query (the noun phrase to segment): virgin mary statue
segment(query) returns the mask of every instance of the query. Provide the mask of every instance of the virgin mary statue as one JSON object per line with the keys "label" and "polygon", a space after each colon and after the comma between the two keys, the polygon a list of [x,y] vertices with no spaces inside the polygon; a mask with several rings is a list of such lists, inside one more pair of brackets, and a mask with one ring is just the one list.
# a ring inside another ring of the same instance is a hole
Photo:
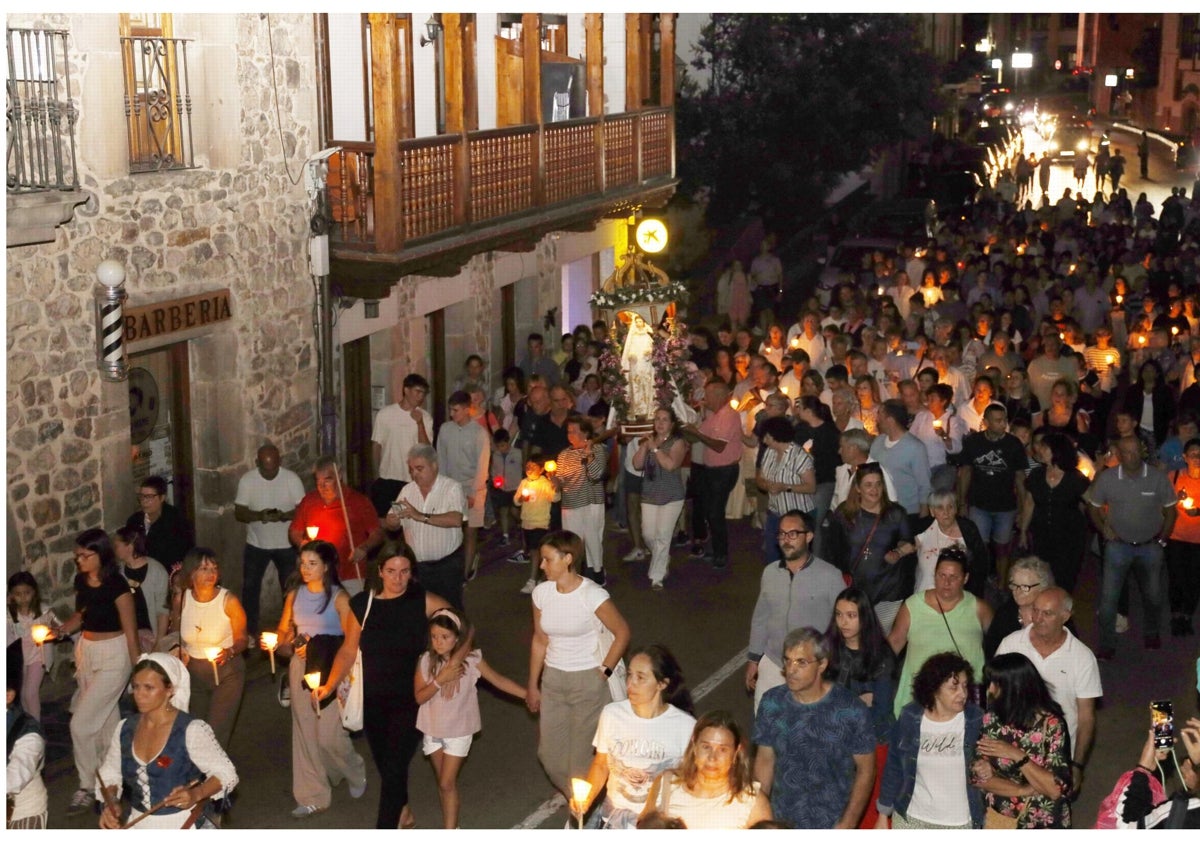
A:
{"label": "virgin mary statue", "polygon": [[629,390],[630,416],[634,418],[648,418],[653,415],[654,405],[654,373],[651,357],[653,346],[653,331],[641,315],[634,314],[622,352],[622,367],[626,374]]}

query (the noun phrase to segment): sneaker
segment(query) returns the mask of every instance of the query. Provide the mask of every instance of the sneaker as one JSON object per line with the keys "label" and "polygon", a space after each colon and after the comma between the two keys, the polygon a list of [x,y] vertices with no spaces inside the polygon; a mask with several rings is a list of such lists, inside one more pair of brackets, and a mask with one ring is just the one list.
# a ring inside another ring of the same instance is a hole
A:
{"label": "sneaker", "polygon": [[479,570],[480,560],[477,553],[465,573],[464,577],[464,581],[467,582],[473,581],[476,577]]}
{"label": "sneaker", "polygon": [[1121,634],[1125,633],[1129,630],[1130,624],[1127,616],[1122,614],[1118,614],[1115,623],[1115,629],[1116,633]]}
{"label": "sneaker", "polygon": [[714,556],[711,561],[711,563],[714,569],[721,570],[728,568],[728,558],[721,556]]}
{"label": "sneaker", "polygon": [[678,532],[675,536],[672,545],[677,548],[682,548],[688,546],[690,542],[690,540],[685,532]]}
{"label": "sneaker", "polygon": [[86,789],[77,789],[71,798],[67,811],[68,816],[74,816],[82,814],[92,810],[96,801],[94,795]]}
{"label": "sneaker", "polygon": [[704,557],[706,553],[704,546],[700,543],[694,542],[689,554],[692,558],[699,559]]}
{"label": "sneaker", "polygon": [[362,797],[367,788],[367,780],[365,775],[361,784],[356,786],[348,784],[348,789],[351,799],[358,799]]}
{"label": "sneaker", "polygon": [[646,554],[644,550],[635,547],[628,553],[621,558],[622,562],[638,562],[646,559]]}
{"label": "sneaker", "polygon": [[298,805],[291,813],[291,817],[299,819],[307,818],[326,811],[328,807],[321,807],[311,804]]}
{"label": "sneaker", "polygon": [[290,689],[288,681],[288,674],[287,669],[284,669],[281,675],[277,695],[277,699],[281,707],[286,708],[290,708]]}
{"label": "sneaker", "polygon": [[664,583],[661,581],[653,581],[651,584],[651,590],[656,591],[660,591],[664,589]]}
{"label": "sneaker", "polygon": [[521,550],[506,558],[506,562],[514,564],[524,564],[529,561],[529,557],[525,551]]}
{"label": "sneaker", "polygon": [[519,592],[527,595],[532,593],[537,586],[537,582],[533,579],[528,579]]}

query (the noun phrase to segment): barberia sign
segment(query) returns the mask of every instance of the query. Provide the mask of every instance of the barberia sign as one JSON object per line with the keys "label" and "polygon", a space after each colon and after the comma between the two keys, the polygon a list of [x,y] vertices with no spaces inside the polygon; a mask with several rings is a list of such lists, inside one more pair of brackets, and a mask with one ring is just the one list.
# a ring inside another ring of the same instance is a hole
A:
{"label": "barberia sign", "polygon": [[231,319],[230,293],[228,288],[203,294],[139,307],[125,307],[124,313],[125,340],[129,342],[153,339],[164,335],[210,325]]}

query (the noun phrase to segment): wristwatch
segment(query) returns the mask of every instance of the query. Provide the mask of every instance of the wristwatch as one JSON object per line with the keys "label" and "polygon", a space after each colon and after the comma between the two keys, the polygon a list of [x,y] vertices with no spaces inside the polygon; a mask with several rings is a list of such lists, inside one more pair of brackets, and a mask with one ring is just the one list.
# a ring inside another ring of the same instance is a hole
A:
{"label": "wristwatch", "polygon": [[428,524],[430,520],[430,516],[427,512],[423,514],[423,523],[424,523]]}
{"label": "wristwatch", "polygon": [[606,678],[611,677],[613,673],[613,669],[605,665],[602,665],[602,670]]}

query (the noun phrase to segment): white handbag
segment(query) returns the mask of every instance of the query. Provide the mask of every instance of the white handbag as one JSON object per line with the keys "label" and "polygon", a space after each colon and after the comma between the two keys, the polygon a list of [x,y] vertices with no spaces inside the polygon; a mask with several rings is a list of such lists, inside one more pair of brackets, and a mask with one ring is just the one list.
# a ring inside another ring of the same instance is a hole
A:
{"label": "white handbag", "polygon": [[[619,701],[627,699],[627,672],[625,663],[622,657],[613,668],[612,673],[607,679],[609,690],[613,701]],[[593,616],[597,629],[597,656],[602,665],[615,639],[615,635],[597,617]]]}
{"label": "white handbag", "polygon": [[[362,680],[363,675],[361,644],[356,652],[355,661],[349,675],[340,683],[337,695],[343,727],[351,732],[363,729],[364,713],[364,706]],[[364,629],[373,601],[374,593],[372,589],[369,593],[368,604],[360,627]]]}

